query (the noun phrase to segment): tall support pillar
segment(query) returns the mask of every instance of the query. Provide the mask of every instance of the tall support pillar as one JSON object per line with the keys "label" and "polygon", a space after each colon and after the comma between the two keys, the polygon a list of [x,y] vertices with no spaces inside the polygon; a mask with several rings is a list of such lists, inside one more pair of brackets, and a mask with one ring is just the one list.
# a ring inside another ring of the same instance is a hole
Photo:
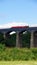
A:
{"label": "tall support pillar", "polygon": [[16,33],[16,47],[20,47],[18,48],[22,47],[22,37],[20,36],[22,36],[19,32],[18,30]]}
{"label": "tall support pillar", "polygon": [[31,31],[31,35],[30,44],[30,48],[33,48],[34,46],[34,31]]}
{"label": "tall support pillar", "polygon": [[3,35],[4,39],[6,39],[6,35],[4,31]]}
{"label": "tall support pillar", "polygon": [[5,31],[3,34],[4,40],[8,39],[9,35],[10,34],[6,34]]}

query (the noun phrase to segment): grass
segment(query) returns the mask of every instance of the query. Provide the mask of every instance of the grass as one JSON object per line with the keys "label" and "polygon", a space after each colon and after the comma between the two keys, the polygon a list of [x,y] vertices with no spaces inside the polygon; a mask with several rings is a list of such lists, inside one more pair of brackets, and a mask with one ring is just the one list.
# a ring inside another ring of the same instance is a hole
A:
{"label": "grass", "polygon": [[0,61],[0,65],[37,65],[37,61]]}

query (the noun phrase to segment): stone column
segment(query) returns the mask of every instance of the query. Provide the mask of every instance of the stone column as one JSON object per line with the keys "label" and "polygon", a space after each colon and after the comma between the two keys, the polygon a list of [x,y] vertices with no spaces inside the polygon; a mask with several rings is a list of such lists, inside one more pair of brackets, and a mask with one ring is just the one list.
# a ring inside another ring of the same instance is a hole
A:
{"label": "stone column", "polygon": [[16,47],[20,47],[18,48],[22,47],[22,38],[20,33],[19,32],[18,30],[16,33]]}
{"label": "stone column", "polygon": [[3,35],[4,39],[6,39],[6,35],[4,31]]}
{"label": "stone column", "polygon": [[33,48],[34,46],[34,31],[31,31],[31,35],[30,44],[30,48]]}

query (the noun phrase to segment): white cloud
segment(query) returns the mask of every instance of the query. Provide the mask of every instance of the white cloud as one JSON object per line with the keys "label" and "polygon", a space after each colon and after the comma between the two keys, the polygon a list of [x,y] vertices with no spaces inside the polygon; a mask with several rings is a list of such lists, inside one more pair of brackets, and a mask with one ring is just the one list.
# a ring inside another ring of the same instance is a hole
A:
{"label": "white cloud", "polygon": [[37,24],[31,24],[33,25],[29,25],[29,27],[37,27]]}
{"label": "white cloud", "polygon": [[26,26],[33,27],[37,27],[37,24],[31,24],[33,25],[29,24],[29,26],[27,23],[21,22],[13,22],[11,23],[0,25],[0,29],[6,28],[10,28],[16,26]]}
{"label": "white cloud", "polygon": [[19,22],[13,22],[11,23],[0,25],[0,29],[3,28],[10,28],[16,26],[28,26],[28,24],[27,23]]}

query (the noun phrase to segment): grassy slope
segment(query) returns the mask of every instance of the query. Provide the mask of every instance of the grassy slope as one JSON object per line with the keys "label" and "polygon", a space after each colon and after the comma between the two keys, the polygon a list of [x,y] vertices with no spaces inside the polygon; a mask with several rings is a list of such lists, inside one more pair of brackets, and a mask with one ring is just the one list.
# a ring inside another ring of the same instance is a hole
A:
{"label": "grassy slope", "polygon": [[0,61],[0,65],[37,65],[37,61]]}

